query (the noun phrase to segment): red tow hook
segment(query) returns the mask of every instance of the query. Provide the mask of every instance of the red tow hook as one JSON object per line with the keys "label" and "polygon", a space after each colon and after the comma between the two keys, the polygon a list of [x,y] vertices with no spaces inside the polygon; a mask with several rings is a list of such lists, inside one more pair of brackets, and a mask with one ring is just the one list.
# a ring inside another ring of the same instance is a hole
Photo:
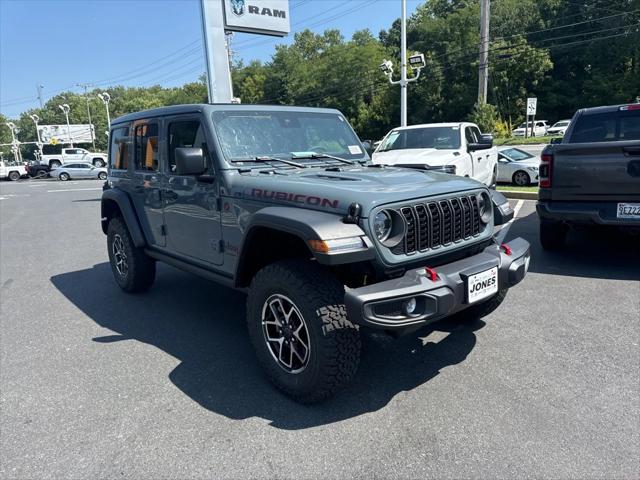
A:
{"label": "red tow hook", "polygon": [[512,255],[512,251],[510,247],[506,243],[502,243],[504,244],[501,244],[501,249],[504,250],[504,251],[507,256],[511,256]]}
{"label": "red tow hook", "polygon": [[428,276],[429,276],[430,280],[434,282],[438,280],[438,275],[436,271],[433,268],[427,267],[425,269]]}

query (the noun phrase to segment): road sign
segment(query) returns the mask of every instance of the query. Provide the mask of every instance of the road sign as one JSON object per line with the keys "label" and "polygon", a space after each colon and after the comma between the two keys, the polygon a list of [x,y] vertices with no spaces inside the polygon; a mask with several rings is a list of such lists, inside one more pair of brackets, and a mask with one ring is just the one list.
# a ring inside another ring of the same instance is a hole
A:
{"label": "road sign", "polygon": [[531,116],[536,114],[537,104],[537,98],[527,98],[527,115]]}

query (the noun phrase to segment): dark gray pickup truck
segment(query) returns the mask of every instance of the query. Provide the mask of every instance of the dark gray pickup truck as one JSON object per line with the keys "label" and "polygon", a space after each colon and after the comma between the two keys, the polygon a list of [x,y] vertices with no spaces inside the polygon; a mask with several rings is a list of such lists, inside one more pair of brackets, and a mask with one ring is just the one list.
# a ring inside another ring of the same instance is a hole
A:
{"label": "dark gray pickup truck", "polygon": [[640,104],[633,104],[582,109],[575,114],[561,143],[547,146],[541,154],[539,200],[537,204],[537,211],[540,218],[540,240],[544,249],[558,249],[564,245],[568,227],[575,225],[596,225],[621,227],[627,229],[640,229]]}

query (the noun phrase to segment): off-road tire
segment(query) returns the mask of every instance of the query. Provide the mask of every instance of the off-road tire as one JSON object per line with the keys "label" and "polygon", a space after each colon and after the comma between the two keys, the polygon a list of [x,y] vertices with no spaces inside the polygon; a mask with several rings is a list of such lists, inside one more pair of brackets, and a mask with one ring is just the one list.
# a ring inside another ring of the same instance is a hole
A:
{"label": "off-road tire", "polygon": [[[116,217],[111,219],[108,226],[107,239],[109,259],[115,281],[124,291],[131,293],[136,293],[146,291],[154,282],[156,270],[156,262],[145,254],[142,248],[135,247],[130,235],[127,227],[121,217]],[[126,255],[127,271],[126,275],[120,274],[117,269],[114,251],[114,240],[117,238],[121,239],[123,248]]]}
{"label": "off-road tire", "polygon": [[[531,181],[530,175],[526,172],[521,170],[517,170],[512,176],[512,182],[514,185],[521,186],[526,186],[530,185]],[[525,181],[519,183],[517,179],[518,174],[522,174],[519,177]]]}
{"label": "off-road tire", "polygon": [[562,248],[565,243],[567,230],[565,225],[557,222],[541,221],[539,229],[540,243],[545,250],[558,250]]}
{"label": "off-road tire", "polygon": [[19,172],[15,171],[11,171],[8,176],[9,180],[14,181],[15,181],[19,180],[21,176]]}
{"label": "off-road tire", "polygon": [[[298,402],[303,403],[319,402],[330,397],[353,378],[359,365],[361,346],[359,329],[347,319],[344,303],[344,289],[341,283],[327,271],[309,261],[295,260],[285,260],[267,266],[258,272],[252,280],[247,300],[247,322],[249,334],[260,364],[269,378],[277,388]],[[278,364],[267,345],[262,325],[262,309],[268,299],[275,294],[283,295],[292,301],[304,318],[304,322],[309,333],[310,352],[307,366],[300,373],[289,373]]]}
{"label": "off-road tire", "polygon": [[70,175],[68,173],[64,172],[63,172],[59,174],[58,178],[62,181],[67,181],[70,179]]}
{"label": "off-road tire", "polygon": [[454,315],[456,321],[473,321],[484,317],[490,314],[498,308],[502,304],[506,297],[509,288],[504,289],[501,289],[492,297],[480,303],[476,304],[461,311]]}
{"label": "off-road tire", "polygon": [[94,166],[99,168],[104,167],[105,163],[103,159],[99,158],[94,158],[96,159],[93,159],[92,163]]}

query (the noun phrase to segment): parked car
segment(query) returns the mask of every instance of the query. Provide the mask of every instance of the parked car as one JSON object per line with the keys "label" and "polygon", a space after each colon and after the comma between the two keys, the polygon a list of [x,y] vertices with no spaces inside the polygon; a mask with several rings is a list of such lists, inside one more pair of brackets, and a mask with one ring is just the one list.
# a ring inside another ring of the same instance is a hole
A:
{"label": "parked car", "polygon": [[174,106],[126,115],[111,123],[108,180],[103,191],[100,216],[114,280],[124,292],[141,292],[151,287],[156,274],[156,261],[164,262],[229,287],[247,291],[247,332],[264,372],[279,389],[297,401],[308,403],[327,399],[354,377],[360,358],[362,330],[373,329],[401,334],[457,314],[475,319],[486,315],[503,303],[508,289],[525,278],[530,261],[529,244],[521,238],[499,245],[493,229],[514,217],[508,202],[501,194],[472,179],[426,171],[371,165],[367,153],[345,117],[338,110],[264,105],[207,104]]}
{"label": "parked car", "polygon": [[547,131],[547,135],[557,135],[561,136],[565,134],[566,131],[570,124],[571,120],[570,119],[568,120],[563,120],[556,122],[553,126],[549,127]]}
{"label": "parked car", "polygon": [[531,154],[519,148],[505,146],[498,148],[498,182],[511,183],[520,186],[524,186],[538,183],[538,170],[540,161],[539,157]]}
{"label": "parked car", "polygon": [[[548,124],[546,120],[537,120],[534,122],[524,122],[517,128],[513,130],[512,135],[515,136],[525,136],[525,132],[529,136],[544,136],[547,134]],[[525,130],[528,129],[528,131]]]}
{"label": "parked car", "polygon": [[26,165],[26,170],[29,177],[36,178],[44,178],[49,176],[50,168],[48,165],[44,165],[39,163],[39,161],[35,160],[30,160]]}
{"label": "parked car", "polygon": [[374,164],[390,165],[440,171],[474,179],[488,186],[495,185],[497,174],[497,150],[493,145],[493,136],[483,135],[477,125],[464,122],[450,123],[426,124],[395,128],[388,133],[373,154],[372,159]]}
{"label": "parked car", "polygon": [[89,163],[71,163],[52,169],[49,173],[51,177],[64,181],[72,179],[98,179],[105,180],[107,177],[107,169],[96,167]]}
{"label": "parked car", "polygon": [[17,181],[22,177],[27,175],[26,169],[24,165],[14,161],[4,160],[0,160],[0,179],[8,179],[12,181]]}
{"label": "parked car", "polygon": [[537,205],[537,210],[540,220],[540,241],[544,249],[558,249],[564,245],[567,228],[574,226],[612,226],[635,230],[640,229],[640,104],[631,104],[581,109],[574,116],[568,129],[560,143],[547,145],[541,154],[539,199]]}
{"label": "parked car", "polygon": [[42,155],[40,159],[40,164],[47,165],[51,168],[56,168],[64,164],[75,162],[89,163],[97,167],[104,167],[106,164],[106,154],[102,153],[94,153],[82,148],[62,148],[60,153]]}

